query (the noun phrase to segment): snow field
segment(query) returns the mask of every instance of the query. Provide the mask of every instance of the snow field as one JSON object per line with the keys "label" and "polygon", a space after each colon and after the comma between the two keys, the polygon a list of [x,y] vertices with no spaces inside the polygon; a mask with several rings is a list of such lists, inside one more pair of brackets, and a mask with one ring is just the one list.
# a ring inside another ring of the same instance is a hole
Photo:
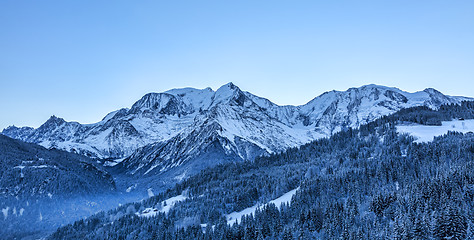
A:
{"label": "snow field", "polygon": [[449,131],[453,131],[465,133],[470,132],[474,132],[474,120],[454,120],[452,121],[443,121],[441,126],[430,126],[417,124],[411,125],[400,125],[396,127],[399,133],[408,133],[416,138],[415,142],[421,143],[422,142],[428,142],[433,140],[435,136],[440,136],[445,134]]}
{"label": "snow field", "polygon": [[164,213],[167,214],[176,203],[183,201],[187,199],[187,197],[181,194],[181,195],[176,196],[162,201],[161,205],[161,209],[155,208],[147,208],[140,213],[136,213],[137,216],[142,217],[151,217],[155,216],[160,213]]}
{"label": "snow field", "polygon": [[278,198],[274,199],[263,205],[259,205],[259,204],[253,206],[245,209],[239,212],[234,212],[227,215],[226,214],[227,223],[231,226],[237,222],[241,222],[242,217],[246,215],[252,214],[256,214],[255,213],[257,209],[261,209],[265,206],[273,203],[279,209],[283,203],[290,203],[293,196],[299,188],[297,188],[286,193]]}

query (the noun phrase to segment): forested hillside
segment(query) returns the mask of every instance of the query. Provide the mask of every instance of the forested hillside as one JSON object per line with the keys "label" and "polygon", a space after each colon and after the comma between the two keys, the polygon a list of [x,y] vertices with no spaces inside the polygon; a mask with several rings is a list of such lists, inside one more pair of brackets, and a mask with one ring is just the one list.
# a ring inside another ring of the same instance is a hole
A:
{"label": "forested hillside", "polygon": [[16,140],[0,134],[0,209],[3,213],[0,217],[0,239],[13,239],[36,234],[46,229],[50,231],[65,223],[94,213],[95,206],[90,206],[92,202],[98,201],[91,196],[110,194],[116,192],[116,186],[113,177],[100,166],[94,164],[95,160],[76,154],[54,149],[47,149],[41,146]]}
{"label": "forested hillside", "polygon": [[[474,118],[474,103],[465,101],[460,105],[446,105],[436,110],[420,107],[406,109],[355,129],[346,129],[328,138],[321,139],[283,153],[258,158],[251,162],[231,163],[204,170],[163,193],[143,201],[125,205],[108,212],[103,212],[58,229],[49,239],[313,239],[467,239],[474,234],[474,134],[470,132],[465,134],[450,132],[427,143],[416,143],[410,135],[397,133],[395,126],[399,124],[414,123],[437,125],[446,120]],[[298,189],[289,204],[278,206],[269,203],[235,224],[229,225],[226,215],[276,198],[294,189]],[[183,201],[167,207],[162,201],[179,195]],[[157,213],[147,217],[145,213],[150,209],[155,209]]]}

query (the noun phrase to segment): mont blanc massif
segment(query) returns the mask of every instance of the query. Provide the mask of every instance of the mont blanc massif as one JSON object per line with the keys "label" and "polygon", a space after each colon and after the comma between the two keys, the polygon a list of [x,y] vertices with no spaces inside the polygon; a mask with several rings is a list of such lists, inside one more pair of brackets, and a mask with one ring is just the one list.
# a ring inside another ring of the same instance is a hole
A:
{"label": "mont blanc massif", "polygon": [[99,123],[87,124],[67,121],[54,115],[38,128],[9,126],[0,133],[0,210],[0,238],[11,239],[336,239],[472,239],[474,232],[474,98],[448,96],[432,88],[412,93],[391,87],[368,85],[343,91],[328,91],[301,106],[280,106],[229,83],[216,90],[185,88],[147,94],[130,106],[107,114]]}

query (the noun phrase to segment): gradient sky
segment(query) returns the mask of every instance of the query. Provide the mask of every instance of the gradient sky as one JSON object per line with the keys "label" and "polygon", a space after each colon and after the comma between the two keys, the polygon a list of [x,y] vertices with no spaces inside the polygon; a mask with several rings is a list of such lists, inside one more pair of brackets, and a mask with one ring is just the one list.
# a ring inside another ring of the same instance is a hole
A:
{"label": "gradient sky", "polygon": [[67,120],[85,123],[97,122],[109,112],[124,107],[129,107],[145,93],[159,92],[178,87],[216,88],[231,81],[242,89],[267,98],[278,104],[303,104],[325,91],[346,89],[372,83],[397,87],[410,92],[432,87],[446,94],[474,96],[474,1],[274,1],[85,1],[33,1],[1,0],[0,8],[0,130],[9,125],[37,127],[54,114]]}

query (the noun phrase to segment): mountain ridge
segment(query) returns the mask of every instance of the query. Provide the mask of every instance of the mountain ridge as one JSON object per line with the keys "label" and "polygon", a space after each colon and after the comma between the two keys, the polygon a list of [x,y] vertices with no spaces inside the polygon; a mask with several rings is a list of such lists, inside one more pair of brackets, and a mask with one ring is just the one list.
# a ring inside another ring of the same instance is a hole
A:
{"label": "mountain ridge", "polygon": [[[267,99],[242,90],[231,81],[214,91],[210,88],[201,89],[189,88],[172,89],[161,93],[148,93],[133,104],[130,109],[123,108],[108,114],[99,122],[91,124],[81,124],[77,122],[68,122],[54,115],[38,128],[34,129],[26,127],[20,128],[12,126],[1,131],[5,135],[28,142],[36,143],[48,148],[57,148],[93,157],[104,158],[122,158],[130,156],[148,144],[161,143],[168,141],[184,141],[195,130],[204,129],[214,121],[223,129],[215,134],[227,139],[221,141],[221,146],[246,160],[256,157],[251,151],[261,152],[258,150],[249,150],[255,146],[267,153],[278,152],[334,133],[348,127],[354,127],[404,108],[423,105],[432,108],[436,108],[443,104],[450,104],[473,99],[464,97],[454,97],[445,95],[430,87],[412,94],[396,88],[372,84],[341,91],[328,91],[314,98],[305,104],[296,106],[276,104]],[[243,148],[233,140],[237,139],[249,148]]]}

